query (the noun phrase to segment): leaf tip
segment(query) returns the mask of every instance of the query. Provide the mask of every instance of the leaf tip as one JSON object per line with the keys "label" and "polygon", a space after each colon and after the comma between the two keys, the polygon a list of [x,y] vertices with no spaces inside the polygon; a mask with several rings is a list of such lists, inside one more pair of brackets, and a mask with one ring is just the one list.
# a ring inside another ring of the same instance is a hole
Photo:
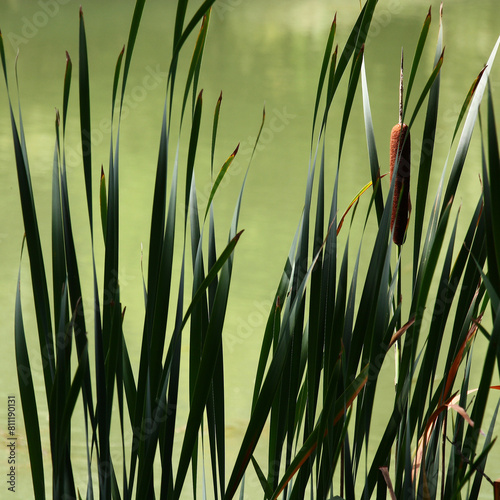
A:
{"label": "leaf tip", "polygon": [[232,154],[231,156],[235,157],[238,152],[240,145],[240,144],[239,142],[236,148]]}
{"label": "leaf tip", "polygon": [[487,67],[487,63],[481,70],[475,80],[473,84],[472,94],[474,94],[475,91],[485,71]]}

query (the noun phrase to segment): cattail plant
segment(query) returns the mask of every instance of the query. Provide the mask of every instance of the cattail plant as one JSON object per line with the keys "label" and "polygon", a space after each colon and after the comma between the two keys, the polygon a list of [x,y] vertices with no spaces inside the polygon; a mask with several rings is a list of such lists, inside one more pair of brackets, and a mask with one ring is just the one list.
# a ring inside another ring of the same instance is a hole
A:
{"label": "cattail plant", "polygon": [[[464,100],[450,146],[459,140],[447,183],[444,169],[420,249],[435,141],[443,51],[442,8],[434,64],[406,126],[403,122],[403,53],[400,60],[399,121],[391,131],[390,174],[393,192],[384,200],[364,62],[364,49],[377,0],[366,0],[341,52],[336,43],[336,16],[329,31],[315,98],[306,190],[298,226],[268,309],[254,381],[251,411],[234,463],[227,449],[231,422],[226,416],[230,378],[225,375],[228,363],[242,363],[223,348],[233,271],[233,254],[240,238],[239,217],[248,169],[239,192],[226,244],[221,248],[215,233],[221,230],[213,202],[239,148],[231,153],[214,178],[206,206],[200,208],[194,174],[209,163],[213,175],[222,93],[213,114],[211,147],[204,139],[202,94],[198,86],[213,0],[204,0],[189,21],[188,0],[177,0],[170,69],[167,76],[143,287],[144,299],[128,306],[144,319],[139,355],[132,356],[129,338],[137,333],[126,317],[118,282],[122,247],[120,190],[122,105],[145,0],[136,0],[128,40],[118,57],[113,80],[108,175],[101,166],[99,187],[104,259],[94,249],[92,180],[89,66],[84,18],[80,9],[78,81],[82,160],[89,223],[92,270],[78,265],[75,240],[85,226],[72,224],[69,209],[75,207],[66,173],[72,63],[67,56],[61,117],[57,113],[52,178],[52,248],[46,253],[38,221],[21,110],[11,99],[3,39],[0,32],[0,58],[9,107],[0,113],[0,121],[10,118],[24,227],[38,333],[24,327],[21,272],[25,272],[21,259],[15,295],[14,336],[20,396],[35,500],[54,498],[139,498],[256,498],[245,477],[255,472],[265,499],[308,498],[347,498],[399,498],[478,498],[499,411],[499,401],[490,420],[488,400],[500,361],[500,199],[500,158],[491,91],[481,130],[482,189],[470,219],[463,208],[453,221],[452,207],[500,38]],[[348,128],[361,81],[371,181],[358,192],[340,219],[338,205]],[[402,249],[410,213],[410,132],[425,100],[423,140],[414,146],[419,163],[412,241],[414,282],[402,292]],[[329,168],[327,127],[333,100],[344,109],[334,166],[337,170],[330,201],[325,199]],[[429,9],[416,47],[406,90],[405,114],[432,20]],[[352,209],[351,236],[337,237],[347,214],[371,185],[374,191],[366,215]],[[389,392],[382,370],[393,345],[395,352],[395,390]],[[84,428],[86,461],[75,460],[74,427]],[[189,64],[182,46],[201,23]],[[372,209],[377,211],[378,230],[372,241],[366,222]],[[389,218],[399,261],[394,269],[392,244],[387,238]],[[39,412],[48,416],[50,434],[43,440]],[[247,165],[252,161],[264,124],[265,112]],[[361,238],[354,265],[351,240]],[[31,367],[43,361],[43,382]],[[87,295],[82,268],[94,291]],[[46,257],[51,257],[52,279],[45,269]],[[347,94],[337,92],[348,77]],[[40,353],[30,354],[38,339]],[[457,225],[467,230],[461,241]],[[190,389],[182,391],[184,374]],[[380,402],[388,412],[375,412]],[[204,143],[211,154],[203,159]],[[45,389],[45,402],[36,393]]]}
{"label": "cattail plant", "polygon": [[399,122],[392,128],[390,142],[390,175],[391,183],[395,166],[398,164],[394,188],[393,205],[391,219],[391,231],[393,231],[393,242],[399,246],[403,245],[411,206],[410,201],[410,173],[411,157],[410,134],[408,126],[403,123],[403,53],[402,51],[400,77],[399,106]]}

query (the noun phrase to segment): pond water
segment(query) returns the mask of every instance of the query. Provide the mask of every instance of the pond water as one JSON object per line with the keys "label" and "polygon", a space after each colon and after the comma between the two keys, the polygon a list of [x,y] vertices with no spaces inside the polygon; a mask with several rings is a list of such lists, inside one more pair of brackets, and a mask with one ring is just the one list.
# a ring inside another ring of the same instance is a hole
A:
{"label": "pond water", "polygon": [[[213,109],[222,89],[223,97],[215,164],[219,167],[240,142],[242,147],[231,172],[216,198],[217,236],[224,241],[265,103],[266,123],[245,190],[239,227],[246,229],[237,249],[224,343],[226,368],[228,464],[233,464],[249,415],[251,394],[263,328],[301,212],[310,153],[311,122],[317,82],[326,39],[335,11],[337,15],[337,42],[342,47],[359,11],[359,1],[309,1],[220,0],[213,9],[200,83],[204,91],[204,119],[196,173],[200,207],[205,206],[210,185],[210,132]],[[56,0],[3,0],[0,6],[0,23],[6,48],[11,88],[15,89],[13,75],[14,55],[19,48],[19,84],[33,184],[44,248],[50,256],[50,206],[55,107],[61,108],[66,49],[73,60],[74,70],[67,138],[68,170],[80,268],[88,272],[89,281],[83,283],[84,295],[91,297],[91,256],[78,143],[79,124],[77,112],[78,8],[81,3],[85,16],[90,61],[93,134],[94,194],[98,188],[100,165],[108,162],[111,89],[115,60],[127,38],[134,1]],[[127,306],[125,332],[134,367],[138,362],[143,316],[141,244],[146,258],[155,168],[176,2],[148,1],[146,5],[131,68],[121,132],[120,283],[123,303]],[[400,50],[404,46],[408,69],[430,2],[433,16],[428,45],[423,57],[421,76],[431,72],[438,26],[439,1],[380,0],[365,49],[366,67],[377,144],[382,171],[388,171],[388,133],[397,119],[397,106]],[[441,111],[435,165],[430,183],[435,187],[448,152],[453,127],[468,88],[486,61],[500,32],[497,0],[455,1],[444,5],[446,54],[442,72]],[[0,302],[2,350],[0,368],[3,395],[18,394],[14,356],[13,331],[14,301],[23,229],[4,83],[0,87]],[[361,101],[358,91],[341,164],[339,210],[343,210],[370,177]],[[458,194],[466,222],[480,195],[480,146],[476,132]],[[33,341],[30,346],[36,381],[41,386],[34,318],[29,305],[31,289],[26,255],[22,264],[22,293],[25,306],[25,326]],[[334,105],[329,125],[327,185],[333,185],[340,120],[334,118],[342,109]],[[24,499],[32,496],[22,420],[19,415],[19,492]],[[500,93],[500,60],[490,75],[495,97]],[[386,423],[382,402],[371,439],[375,439]],[[42,391],[38,393],[44,437],[49,429]],[[390,383],[393,376],[392,358],[383,367],[381,383]],[[248,478],[248,498],[255,498],[260,488],[256,479]],[[491,461],[488,469],[495,479],[500,461]],[[417,78],[412,106],[425,80]],[[75,475],[81,488],[85,483],[85,469]],[[96,258],[102,257],[102,242],[96,241]],[[6,418],[1,417],[0,432],[5,435]],[[424,125],[416,122],[416,138]],[[189,61],[192,42],[183,57]],[[185,413],[178,416],[180,433]],[[187,62],[182,60],[180,71],[185,73]],[[80,448],[77,439],[73,440],[77,455]],[[86,458],[81,445],[81,464]]]}

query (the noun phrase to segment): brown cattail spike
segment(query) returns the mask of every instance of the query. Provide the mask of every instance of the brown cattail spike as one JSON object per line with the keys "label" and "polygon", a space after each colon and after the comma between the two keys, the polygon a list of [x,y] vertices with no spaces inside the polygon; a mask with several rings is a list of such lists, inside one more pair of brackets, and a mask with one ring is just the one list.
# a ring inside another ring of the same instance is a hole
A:
{"label": "brown cattail spike", "polygon": [[393,241],[399,246],[403,244],[409,215],[410,205],[410,161],[411,155],[410,134],[407,124],[396,124],[391,131],[390,150],[390,173],[391,183],[395,166],[398,165],[395,182],[391,220],[391,230],[393,230]]}
{"label": "brown cattail spike", "polygon": [[500,500],[500,480],[496,480],[494,483],[494,500]]}

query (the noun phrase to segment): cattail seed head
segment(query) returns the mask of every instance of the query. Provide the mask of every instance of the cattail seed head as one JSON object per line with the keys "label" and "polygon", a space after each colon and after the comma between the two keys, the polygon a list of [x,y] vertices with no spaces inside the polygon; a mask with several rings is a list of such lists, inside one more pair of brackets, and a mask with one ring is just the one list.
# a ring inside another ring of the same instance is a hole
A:
{"label": "cattail seed head", "polygon": [[409,215],[410,205],[410,160],[411,156],[410,135],[407,124],[398,124],[393,127],[391,132],[390,149],[390,175],[391,183],[396,164],[398,164],[395,182],[391,220],[391,230],[393,230],[393,241],[399,246],[403,244]]}

